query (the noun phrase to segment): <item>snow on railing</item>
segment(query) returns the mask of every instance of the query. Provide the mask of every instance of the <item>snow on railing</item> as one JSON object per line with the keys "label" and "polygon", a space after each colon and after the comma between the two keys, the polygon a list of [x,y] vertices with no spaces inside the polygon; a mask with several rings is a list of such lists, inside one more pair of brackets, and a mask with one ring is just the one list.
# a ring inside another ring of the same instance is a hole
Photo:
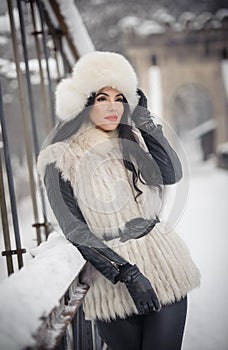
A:
{"label": "snow on railing", "polygon": [[[54,1],[58,7],[58,9],[64,20],[74,45],[77,50],[79,57],[87,53],[95,50],[95,49],[81,16],[76,5],[75,6],[75,1],[71,0],[64,0],[66,1],[59,0]],[[46,0],[42,0],[42,4],[43,3],[54,25],[57,27],[59,26],[59,19],[56,18],[56,14],[54,13],[53,8],[50,4],[50,1]]]}
{"label": "snow on railing", "polygon": [[61,337],[77,310],[87,291],[88,287],[84,285],[80,285],[77,277],[84,265],[85,261],[77,249],[60,233],[53,232],[49,236],[47,241],[31,251],[31,253],[34,257],[20,270],[1,282],[0,287],[0,349],[14,350],[18,350],[27,348],[32,349],[52,349]]}

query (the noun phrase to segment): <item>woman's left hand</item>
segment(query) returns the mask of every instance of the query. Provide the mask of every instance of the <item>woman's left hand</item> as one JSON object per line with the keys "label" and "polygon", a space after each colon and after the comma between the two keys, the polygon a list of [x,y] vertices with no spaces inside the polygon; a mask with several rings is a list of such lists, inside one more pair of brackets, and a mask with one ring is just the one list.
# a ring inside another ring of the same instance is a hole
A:
{"label": "woman's left hand", "polygon": [[149,131],[153,130],[156,126],[148,109],[147,108],[147,99],[142,90],[138,89],[137,88],[137,92],[139,96],[139,99],[138,104],[134,110],[131,117],[133,118],[131,119],[135,122],[136,128],[137,126],[140,130],[142,127],[143,131],[144,129]]}

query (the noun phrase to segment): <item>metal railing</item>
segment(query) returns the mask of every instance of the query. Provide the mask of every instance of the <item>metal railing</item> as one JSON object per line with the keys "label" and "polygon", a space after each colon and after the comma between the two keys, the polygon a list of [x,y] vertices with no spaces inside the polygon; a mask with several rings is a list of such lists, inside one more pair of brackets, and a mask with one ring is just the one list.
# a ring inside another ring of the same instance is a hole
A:
{"label": "metal railing", "polygon": [[[23,126],[25,151],[29,175],[30,194],[32,199],[34,222],[32,225],[36,229],[37,244],[42,243],[41,232],[43,228],[46,239],[48,235],[49,227],[46,216],[46,208],[45,201],[41,192],[43,220],[40,222],[40,212],[38,208],[37,192],[40,188],[36,171],[34,171],[37,157],[40,151],[40,147],[37,127],[36,104],[34,101],[33,89],[29,67],[29,60],[35,56],[29,58],[29,49],[27,39],[29,36],[34,38],[34,50],[39,68],[39,72],[41,92],[41,99],[44,111],[45,117],[45,122],[44,127],[46,136],[55,124],[55,120],[53,90],[53,85],[58,82],[61,77],[60,68],[60,60],[62,60],[63,71],[63,75],[66,73],[65,68],[71,68],[65,61],[65,57],[61,45],[61,36],[59,31],[55,37],[56,32],[50,28],[45,21],[44,8],[41,0],[33,1],[17,1],[17,7],[20,25],[20,37],[16,28],[12,0],[7,0],[8,12],[11,30],[11,35],[14,60],[16,69],[18,89],[18,94]],[[3,149],[1,153],[1,160],[4,154],[11,204],[11,209],[17,246],[18,260],[19,269],[23,264],[22,253],[21,249],[19,228],[16,209],[16,202],[13,183],[12,171],[10,161],[10,148],[7,133],[7,122],[3,107],[2,90],[0,103],[1,113],[2,143]],[[4,210],[5,194],[3,183],[3,172],[1,172],[2,194],[2,214],[4,229],[4,234],[6,249],[3,255],[7,256],[8,262],[11,255],[15,254],[15,250],[11,250],[10,245],[10,240],[7,234],[7,222],[6,207]],[[58,77],[55,82],[51,77],[49,65],[49,57],[55,59],[58,73]],[[26,20],[30,19],[30,28],[32,27],[32,32],[26,32],[26,28],[24,16],[24,12],[26,12]],[[47,38],[52,39],[54,43],[54,52],[48,51]],[[24,62],[25,68],[23,73],[21,67],[21,62]],[[7,269],[9,274],[13,272],[12,266]],[[42,63],[43,59],[45,62],[45,69]],[[45,81],[44,72],[47,78]],[[23,57],[20,57],[21,51]],[[59,54],[57,55],[57,49]]]}
{"label": "metal railing", "polygon": [[[31,228],[35,229],[37,245],[41,244],[48,237],[50,230],[50,225],[47,219],[47,212],[45,199],[43,195],[36,170],[36,160],[40,150],[40,127],[38,128],[37,103],[42,104],[44,119],[44,123],[42,127],[42,136],[47,135],[55,124],[54,99],[53,93],[56,83],[71,70],[70,60],[62,42],[64,36],[69,43],[68,47],[72,52],[72,57],[78,58],[77,51],[61,22],[58,29],[53,24],[41,0],[16,1],[19,20],[19,32],[15,23],[14,1],[7,0],[8,14],[10,23],[13,55],[13,60],[15,64],[18,88],[18,96],[23,127],[23,137],[25,149],[25,155],[29,178],[28,184],[32,201],[33,221],[31,221]],[[84,320],[83,311],[80,305],[87,290],[77,289],[77,275],[75,280],[69,287],[60,301],[59,305],[44,321],[39,331],[36,335],[36,345],[34,349],[91,349],[98,350],[104,347],[93,323]],[[5,112],[3,102],[4,88],[0,85],[0,111],[2,138],[0,146],[0,200],[2,229],[4,241],[4,250],[0,253],[6,258],[8,276],[24,265],[23,256],[26,250],[21,243],[21,235],[18,220],[17,204],[11,160],[10,142],[8,137],[7,122],[8,116]],[[30,64],[31,59],[37,59],[40,84],[40,99],[34,98],[34,91],[31,77]],[[53,80],[50,67],[50,58],[55,61],[56,76]],[[9,221],[13,222],[15,249],[12,242],[11,227]],[[53,342],[51,347],[44,342],[51,337]],[[51,5],[56,12],[56,1],[50,1]],[[59,332],[52,332],[57,323]],[[17,255],[17,267],[12,256]],[[24,69],[22,70],[22,62],[24,62]],[[50,49],[50,41],[52,44]],[[8,202],[10,198],[10,206]]]}
{"label": "metal railing", "polygon": [[[5,246],[5,251],[2,252],[2,255],[6,257],[7,263],[8,273],[10,274],[14,271],[13,264],[12,255],[17,254],[18,266],[20,269],[23,265],[22,253],[25,253],[25,249],[21,249],[21,243],[19,227],[18,220],[17,209],[13,179],[12,169],[11,165],[9,147],[5,117],[3,106],[2,93],[0,83],[0,111],[1,119],[2,141],[3,139],[2,145],[3,147],[0,152],[0,169],[1,207],[1,213],[3,230],[3,234]],[[8,218],[6,200],[3,178],[2,160],[3,152],[4,154],[6,171],[8,183],[9,193],[10,198],[11,210],[13,222],[14,233],[16,245],[16,249],[11,250],[11,241],[9,231]]]}

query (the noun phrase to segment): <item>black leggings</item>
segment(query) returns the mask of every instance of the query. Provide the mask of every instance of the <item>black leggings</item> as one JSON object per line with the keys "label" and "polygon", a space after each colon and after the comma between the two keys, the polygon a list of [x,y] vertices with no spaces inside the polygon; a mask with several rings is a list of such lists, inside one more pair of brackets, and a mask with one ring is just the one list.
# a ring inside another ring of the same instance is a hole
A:
{"label": "black leggings", "polygon": [[147,315],[139,316],[141,315],[135,315],[122,319],[118,318],[109,322],[97,320],[96,324],[100,335],[111,350],[180,350],[181,348],[185,323],[187,310],[187,296],[184,299],[174,304],[163,307],[160,312],[153,312]]}

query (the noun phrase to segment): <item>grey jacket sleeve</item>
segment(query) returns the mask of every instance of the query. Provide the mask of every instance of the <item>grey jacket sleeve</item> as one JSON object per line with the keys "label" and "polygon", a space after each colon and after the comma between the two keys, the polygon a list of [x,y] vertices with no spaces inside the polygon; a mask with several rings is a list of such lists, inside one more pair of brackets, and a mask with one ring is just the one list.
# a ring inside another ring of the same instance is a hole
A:
{"label": "grey jacket sleeve", "polygon": [[179,181],[182,177],[182,166],[180,161],[176,153],[167,140],[163,133],[161,124],[155,125],[151,118],[151,122],[150,120],[143,124],[143,128],[140,128],[141,133],[149,151],[155,160],[160,170],[163,180],[163,185],[173,184]]}
{"label": "grey jacket sleeve", "polygon": [[52,163],[47,165],[44,181],[48,198],[52,209],[58,222],[60,227],[68,240],[72,242],[72,244],[76,246],[83,256],[89,262],[108,279],[114,284],[119,281],[121,265],[122,266],[128,263],[128,262],[117,254],[111,249],[108,247],[90,231],[77,204],[77,202],[73,195],[73,191],[70,182],[62,179],[60,171],[56,168],[54,163]]}

